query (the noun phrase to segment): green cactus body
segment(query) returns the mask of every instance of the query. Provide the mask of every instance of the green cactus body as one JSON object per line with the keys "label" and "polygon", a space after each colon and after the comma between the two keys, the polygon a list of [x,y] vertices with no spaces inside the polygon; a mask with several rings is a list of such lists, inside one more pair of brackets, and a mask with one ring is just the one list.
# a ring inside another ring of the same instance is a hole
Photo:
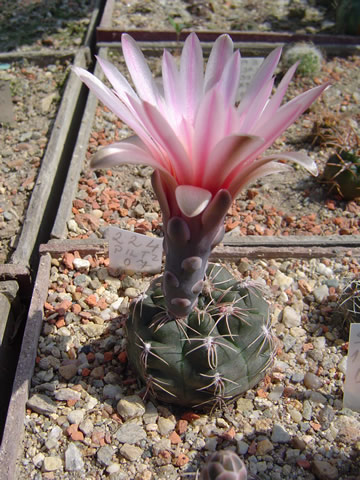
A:
{"label": "green cactus body", "polygon": [[360,196],[360,157],[351,152],[341,151],[335,154],[330,157],[326,165],[323,176],[325,182],[329,184],[331,189],[336,188],[336,191],[346,200],[351,200]]}
{"label": "green cactus body", "polygon": [[230,450],[224,450],[213,453],[209,458],[205,466],[200,474],[199,480],[247,480],[248,477],[245,465],[236,453]]}
{"label": "green cactus body", "polygon": [[223,266],[217,264],[213,264],[208,267],[203,289],[199,296],[196,307],[188,316],[176,317],[168,312],[162,290],[162,277],[158,277],[143,296],[132,304],[127,324],[127,349],[129,361],[145,384],[147,391],[162,401],[186,406],[210,408],[219,403],[223,403],[243,393],[260,381],[273,358],[273,343],[268,323],[269,317],[268,305],[256,287],[239,284]]}
{"label": "green cactus body", "polygon": [[342,0],[339,4],[336,15],[336,23],[338,32],[351,35],[360,35],[360,0]]}

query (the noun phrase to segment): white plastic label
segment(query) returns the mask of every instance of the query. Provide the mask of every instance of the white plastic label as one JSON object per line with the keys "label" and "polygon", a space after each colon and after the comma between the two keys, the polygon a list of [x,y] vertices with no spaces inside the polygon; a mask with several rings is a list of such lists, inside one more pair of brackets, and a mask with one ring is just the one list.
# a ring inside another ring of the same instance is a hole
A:
{"label": "white plastic label", "polygon": [[154,273],[160,272],[162,260],[162,249],[163,239],[157,238],[135,233],[115,227],[109,227],[108,231],[109,239],[109,258],[110,268],[115,270],[120,269]]}
{"label": "white plastic label", "polygon": [[350,327],[349,347],[348,352],[345,383],[344,388],[344,399],[343,401],[344,407],[360,412],[360,323],[352,323]]}

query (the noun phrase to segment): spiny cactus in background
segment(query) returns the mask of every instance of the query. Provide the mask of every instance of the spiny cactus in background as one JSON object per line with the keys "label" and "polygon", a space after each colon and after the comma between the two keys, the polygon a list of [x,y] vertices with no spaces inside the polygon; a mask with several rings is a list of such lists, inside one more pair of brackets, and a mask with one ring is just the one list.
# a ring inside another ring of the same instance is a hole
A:
{"label": "spiny cactus in background", "polygon": [[353,322],[358,324],[360,321],[360,278],[355,279],[345,286],[340,297],[339,303],[340,309],[344,316],[345,321]]}
{"label": "spiny cactus in background", "polygon": [[360,141],[358,136],[354,130],[349,129],[347,134],[340,135],[340,131],[333,139],[328,141],[326,145],[335,147],[336,151],[328,160],[323,173],[322,179],[330,189],[330,191],[334,191],[346,200],[351,200],[360,197]]}
{"label": "spiny cactus in background", "polygon": [[360,157],[351,152],[344,151],[342,150],[332,155],[327,162],[323,176],[324,181],[329,185],[331,190],[335,190],[342,197],[346,200],[351,200],[360,197]]}
{"label": "spiny cactus in background", "polygon": [[339,33],[347,34],[352,35],[360,35],[360,0],[340,0],[337,8],[336,15],[336,26]]}
{"label": "spiny cactus in background", "polygon": [[163,401],[183,405],[207,409],[224,403],[246,391],[260,381],[273,358],[274,349],[269,324],[269,308],[260,290],[255,285],[238,283],[225,268],[218,264],[212,264],[208,267],[206,277],[196,307],[188,316],[179,318],[170,314],[166,308],[163,292],[162,283],[166,280],[165,276],[159,277],[154,281],[146,293],[132,304],[130,317],[127,322],[127,350],[129,360],[145,384],[147,391]]}
{"label": "spiny cactus in background", "polygon": [[320,72],[323,60],[323,57],[319,49],[310,43],[299,43],[290,47],[285,51],[282,62],[282,66],[287,70],[289,67],[299,61],[297,68],[297,74],[303,76],[313,77]]}
{"label": "spiny cactus in background", "polygon": [[223,450],[214,453],[210,456],[200,474],[199,480],[247,480],[248,478],[247,470],[244,464],[237,454],[230,450]]}

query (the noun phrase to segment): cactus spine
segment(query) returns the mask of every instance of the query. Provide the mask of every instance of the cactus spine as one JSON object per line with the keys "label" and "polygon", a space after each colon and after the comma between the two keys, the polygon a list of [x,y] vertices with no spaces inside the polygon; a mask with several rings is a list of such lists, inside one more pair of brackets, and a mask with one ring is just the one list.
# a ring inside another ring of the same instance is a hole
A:
{"label": "cactus spine", "polygon": [[219,405],[223,405],[229,400],[246,391],[260,381],[273,358],[273,344],[269,324],[268,304],[262,297],[261,292],[253,285],[239,284],[225,268],[218,264],[213,264],[208,267],[202,290],[197,301],[197,306],[187,316],[176,317],[168,311],[163,293],[162,283],[166,280],[165,275],[156,279],[142,298],[132,304],[130,316],[127,323],[128,353],[129,360],[146,386],[146,393],[150,393],[163,401],[183,405],[207,409]]}

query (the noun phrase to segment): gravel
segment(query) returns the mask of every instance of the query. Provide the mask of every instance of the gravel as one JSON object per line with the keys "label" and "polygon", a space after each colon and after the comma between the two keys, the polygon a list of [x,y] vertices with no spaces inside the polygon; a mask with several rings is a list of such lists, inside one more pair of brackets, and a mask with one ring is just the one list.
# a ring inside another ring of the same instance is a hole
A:
{"label": "gravel", "polygon": [[235,30],[250,31],[289,31],[299,33],[327,33],[335,31],[335,10],[332,5],[324,2],[299,1],[279,0],[264,0],[259,9],[257,1],[251,0],[234,0],[225,3],[217,0],[206,2],[176,0],[169,3],[164,0],[154,0],[145,3],[141,1],[127,2],[116,0],[111,26],[123,29],[131,29],[135,28],[155,31],[160,30],[186,29],[199,30],[205,29],[223,31]]}
{"label": "gravel", "polygon": [[61,97],[61,93],[68,73],[68,62],[60,62],[43,67],[25,61],[6,64],[0,70],[0,81],[9,86],[13,105],[14,121],[10,123],[2,123],[0,130],[0,141],[2,148],[0,155],[0,264],[9,261],[11,254],[16,247],[16,240],[21,230],[27,207],[46,148]]}
{"label": "gravel", "polygon": [[[121,305],[128,305],[131,300],[124,293],[130,283],[142,290],[151,278],[144,274],[122,275],[118,280],[106,273],[107,258],[87,256],[81,259],[90,262],[87,287],[77,287],[74,280],[83,274],[74,266],[80,264],[67,254],[53,260],[43,329],[39,342],[37,360],[27,407],[23,456],[19,462],[19,478],[36,479],[45,478],[58,479],[95,478],[176,479],[185,474],[194,476],[208,454],[220,448],[232,448],[244,459],[249,471],[260,479],[355,479],[360,448],[360,414],[343,408],[342,393],[347,346],[348,328],[339,315],[336,303],[341,289],[359,270],[359,263],[349,255],[339,259],[249,261],[246,277],[240,274],[235,263],[227,266],[240,278],[256,279],[266,286],[266,296],[272,304],[272,327],[278,343],[278,353],[273,366],[261,383],[224,409],[209,413],[178,408],[160,403],[148,396],[143,397],[145,390],[137,381],[126,362],[124,328],[128,307],[120,306],[120,312],[110,309],[113,303],[122,298]],[[315,290],[329,280],[336,280],[337,287],[330,287],[328,295],[319,302],[314,294]],[[302,289],[304,281],[309,289]]]}

